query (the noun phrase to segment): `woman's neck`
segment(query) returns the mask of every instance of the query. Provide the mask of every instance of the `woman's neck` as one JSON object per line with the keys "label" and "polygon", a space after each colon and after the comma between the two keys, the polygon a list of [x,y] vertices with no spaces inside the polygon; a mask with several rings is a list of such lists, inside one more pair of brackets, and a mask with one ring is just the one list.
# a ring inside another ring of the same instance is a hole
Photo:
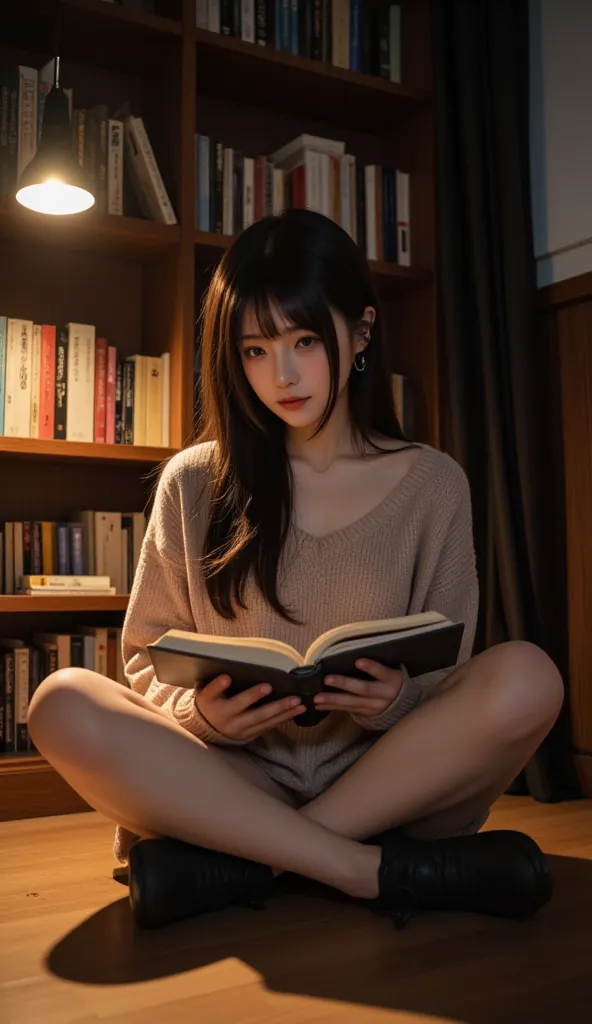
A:
{"label": "woman's neck", "polygon": [[290,459],[304,462],[316,472],[325,472],[337,459],[359,454],[354,443],[354,436],[350,419],[346,393],[338,401],[329,421],[321,432],[311,437],[314,428],[288,428],[286,435],[286,449]]}

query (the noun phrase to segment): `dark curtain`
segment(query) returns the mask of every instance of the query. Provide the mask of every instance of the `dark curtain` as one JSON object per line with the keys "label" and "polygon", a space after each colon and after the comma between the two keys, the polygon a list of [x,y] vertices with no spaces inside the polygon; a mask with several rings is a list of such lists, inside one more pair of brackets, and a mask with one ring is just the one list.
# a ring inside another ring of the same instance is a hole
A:
{"label": "dark curtain", "polygon": [[[434,48],[437,178],[439,304],[444,351],[444,447],[465,467],[472,490],[481,600],[476,651],[509,639],[527,639],[546,650],[566,677],[565,607],[560,539],[563,531],[554,498],[561,475],[550,409],[550,381],[537,326],[536,275],[532,236],[529,172],[529,33],[527,0],[434,0]],[[528,792],[538,800],[553,801],[575,796],[579,791],[571,768],[568,699],[556,726],[510,791]]]}

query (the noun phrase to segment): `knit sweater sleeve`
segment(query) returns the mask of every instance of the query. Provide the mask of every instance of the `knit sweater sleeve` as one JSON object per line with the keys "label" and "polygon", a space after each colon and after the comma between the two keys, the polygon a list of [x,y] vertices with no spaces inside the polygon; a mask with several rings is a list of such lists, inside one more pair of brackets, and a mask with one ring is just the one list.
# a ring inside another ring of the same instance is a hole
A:
{"label": "knit sweater sleeve", "polygon": [[[464,630],[456,666],[461,665],[471,657],[475,635],[479,600],[479,593],[474,546],[471,501],[468,481],[461,467],[455,464],[452,478],[454,489],[446,502],[446,489],[440,496],[442,513],[437,521],[441,528],[435,527],[429,557],[433,567],[425,593],[413,597],[409,612],[438,611],[454,621],[464,622]],[[449,668],[411,678],[402,664],[402,686],[396,698],[384,712],[371,718],[352,716],[367,730],[386,731],[417,705],[432,694],[453,669]]]}
{"label": "knit sweater sleeve", "polygon": [[134,580],[122,633],[122,653],[126,676],[131,688],[159,707],[190,732],[202,740],[222,745],[237,745],[233,741],[217,732],[200,714],[194,701],[194,690],[161,683],[156,676],[146,645],[154,641],[171,628],[196,631],[189,593],[187,558],[185,553],[180,489],[174,459],[166,467],[159,481]]}

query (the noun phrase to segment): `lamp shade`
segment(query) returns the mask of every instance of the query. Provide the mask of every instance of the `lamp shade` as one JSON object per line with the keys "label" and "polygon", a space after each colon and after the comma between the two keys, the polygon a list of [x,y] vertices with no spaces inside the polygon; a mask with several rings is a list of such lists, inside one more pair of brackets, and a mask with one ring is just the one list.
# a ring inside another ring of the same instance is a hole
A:
{"label": "lamp shade", "polygon": [[16,197],[19,203],[37,212],[55,215],[74,214],[90,208],[95,201],[90,181],[75,159],[72,147],[68,99],[59,87],[54,86],[46,97],[41,138],[36,154],[24,169],[20,177]]}

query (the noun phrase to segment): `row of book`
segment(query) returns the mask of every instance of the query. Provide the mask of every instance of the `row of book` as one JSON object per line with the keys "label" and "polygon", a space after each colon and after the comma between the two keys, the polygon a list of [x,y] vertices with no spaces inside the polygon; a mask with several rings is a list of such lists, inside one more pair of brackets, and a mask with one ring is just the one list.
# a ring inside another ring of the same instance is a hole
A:
{"label": "row of book", "polygon": [[[129,180],[141,215],[166,224],[176,224],[177,220],[142,118],[133,116],[127,107],[112,113],[105,104],[97,104],[90,108],[73,108],[73,89],[64,88],[70,107],[73,149],[79,164],[86,172],[98,212],[120,215],[124,213],[124,182]],[[0,194],[7,195],[15,192],[20,175],[36,153],[41,134],[46,99],[53,85],[54,61],[50,62],[40,69],[23,65],[0,71]]]}
{"label": "row of book", "polygon": [[251,157],[209,136],[198,134],[196,138],[197,161],[197,229],[229,235],[238,233],[263,216],[280,213],[287,208],[310,208],[334,220],[349,233],[369,259],[410,265],[410,231],[409,174],[393,167],[358,164],[355,156],[345,153],[345,142],[311,135],[301,135],[270,155]]}
{"label": "row of book", "polygon": [[28,731],[27,720],[30,701],[39,684],[52,672],[62,668],[81,667],[95,671],[122,684],[127,685],[123,666],[120,629],[91,626],[81,626],[75,634],[35,633],[28,642],[20,639],[0,638],[0,752],[5,754],[24,753],[35,750]]}
{"label": "row of book", "polygon": [[94,325],[69,323],[57,331],[55,325],[38,325],[31,321],[0,316],[0,435],[85,442],[169,446],[170,380],[170,354],[166,353],[159,357],[135,355],[120,360],[116,347],[109,345],[105,338],[96,338]]}
{"label": "row of book", "polygon": [[395,4],[375,6],[360,0],[241,0],[231,3],[220,0],[196,0],[196,21],[197,27],[343,68],[383,77],[393,82],[401,82],[401,6]]}
{"label": "row of book", "polygon": [[[76,514],[72,522],[30,521],[26,522],[6,521],[0,534],[0,592],[7,594],[44,592],[73,593],[96,592],[108,586],[118,594],[128,594],[131,589],[140,554],[146,526],[146,518],[143,512],[126,513],[85,510]],[[93,577],[105,577],[109,582],[104,586],[98,586]],[[46,578],[44,583],[32,582],[28,577]]]}

